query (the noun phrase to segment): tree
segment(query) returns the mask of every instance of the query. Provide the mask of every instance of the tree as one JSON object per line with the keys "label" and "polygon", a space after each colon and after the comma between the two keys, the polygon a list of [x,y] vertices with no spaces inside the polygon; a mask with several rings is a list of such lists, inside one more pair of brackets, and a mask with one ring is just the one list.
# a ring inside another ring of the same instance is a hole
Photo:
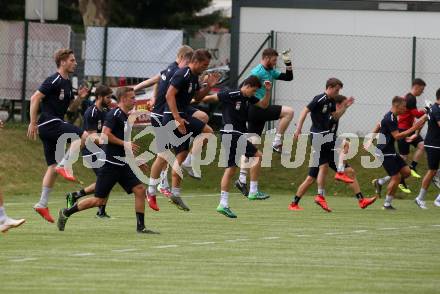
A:
{"label": "tree", "polygon": [[104,26],[108,25],[110,18],[110,6],[109,1],[105,0],[79,0],[79,10],[82,16],[84,26]]}

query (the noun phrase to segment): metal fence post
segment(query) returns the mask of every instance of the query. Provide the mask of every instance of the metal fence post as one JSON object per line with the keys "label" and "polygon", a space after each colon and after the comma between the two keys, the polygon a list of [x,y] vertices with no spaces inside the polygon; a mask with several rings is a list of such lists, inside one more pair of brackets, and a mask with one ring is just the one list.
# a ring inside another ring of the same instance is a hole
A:
{"label": "metal fence post", "polygon": [[[27,68],[27,60],[29,32],[29,21],[25,19],[24,24],[24,30],[23,51],[23,76],[22,80],[21,99],[21,120],[23,123],[27,121],[27,109],[26,100]],[[12,109],[12,121],[13,119],[14,113],[14,109]]]}
{"label": "metal fence post", "polygon": [[108,39],[108,28],[106,25],[104,28],[104,38],[103,43],[104,41],[103,48],[103,53],[102,68],[102,72],[101,83],[104,84],[105,84],[106,74],[107,53]]}
{"label": "metal fence post", "polygon": [[414,82],[415,77],[416,65],[416,45],[417,41],[415,36],[413,36],[412,41],[412,67],[411,84],[413,80]]}
{"label": "metal fence post", "polygon": [[[276,34],[273,29],[272,31],[271,29],[270,34],[269,47],[275,49],[275,38]],[[270,105],[275,104],[275,85],[276,81],[274,78],[272,86],[271,93]],[[268,130],[272,129],[274,127],[274,123],[273,121],[269,121],[267,127]]]}

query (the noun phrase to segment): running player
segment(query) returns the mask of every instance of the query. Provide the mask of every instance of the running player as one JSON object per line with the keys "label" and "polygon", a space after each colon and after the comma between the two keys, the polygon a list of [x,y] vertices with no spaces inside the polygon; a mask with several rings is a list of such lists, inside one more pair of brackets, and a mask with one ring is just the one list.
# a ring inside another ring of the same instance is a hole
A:
{"label": "running player", "polygon": [[[410,128],[414,123],[415,118],[420,118],[426,113],[425,109],[417,109],[417,97],[423,93],[426,83],[421,79],[418,78],[413,81],[411,91],[405,95],[407,109],[405,113],[398,116],[398,126],[400,131],[402,132]],[[412,161],[410,165],[411,176],[418,178],[422,177],[416,172],[416,168],[421,156],[422,156],[424,149],[423,139],[418,132],[416,132],[408,137],[398,140],[398,146],[399,152],[405,161],[407,161],[411,145],[418,149],[414,153]],[[405,193],[411,193],[411,190],[407,186],[403,178],[402,181],[399,185],[399,188]]]}
{"label": "running player", "polygon": [[[45,156],[48,167],[44,176],[42,184],[42,193],[39,201],[34,207],[35,211],[40,214],[43,218],[50,222],[55,222],[49,211],[48,204],[49,196],[55,183],[57,173],[70,181],[77,181],[69,169],[71,159],[83,144],[87,136],[86,132],[75,126],[64,121],[64,117],[69,107],[73,111],[78,108],[84,98],[87,96],[88,88],[80,88],[78,98],[74,99],[72,85],[68,75],[73,73],[77,64],[73,51],[70,49],[61,49],[56,51],[54,57],[57,68],[57,72],[46,79],[37,91],[31,96],[30,113],[30,122],[27,135],[31,139],[35,140],[38,133],[43,143]],[[56,148],[58,139],[65,134],[74,134],[82,138],[72,142],[65,156],[57,166],[56,155]],[[38,112],[41,102],[41,114],[37,121]]]}
{"label": "running player", "polygon": [[[111,88],[105,85],[101,85],[96,88],[95,94],[96,98],[94,105],[92,105],[85,111],[83,127],[89,134],[88,140],[94,141],[99,146],[99,139],[107,112],[110,105],[113,92]],[[96,183],[92,183],[92,184],[78,191],[68,193],[66,196],[67,204],[67,208],[69,208],[80,198],[87,195],[94,194]],[[89,168],[91,166],[96,176],[97,174],[98,168],[92,167],[92,163],[96,164],[100,151],[92,152],[87,147],[82,150],[83,158]],[[99,207],[96,217],[101,218],[110,218],[110,216],[105,212],[106,204]]]}
{"label": "running player", "polygon": [[65,208],[60,210],[57,224],[59,231],[64,231],[65,226],[68,219],[72,214],[94,207],[98,207],[105,204],[108,197],[115,184],[119,183],[128,194],[135,193],[135,208],[137,224],[136,229],[138,233],[155,233],[145,228],[144,220],[145,206],[145,187],[130,168],[129,164],[122,159],[126,154],[124,146],[132,148],[133,152],[139,151],[139,146],[132,142],[128,142],[124,141],[124,132],[127,127],[128,113],[134,107],[135,101],[135,94],[132,87],[122,87],[117,90],[116,95],[118,102],[118,107],[108,112],[106,116],[102,133],[108,137],[108,144],[103,145],[106,157],[104,165],[99,169],[94,196],[77,202],[70,208]]}
{"label": "running player", "polygon": [[[179,138],[184,138],[189,134],[194,137],[202,133],[213,133],[212,129],[202,121],[193,116],[192,108],[189,105],[192,99],[199,101],[208,94],[212,87],[218,83],[219,76],[214,74],[208,75],[205,87],[200,89],[199,81],[199,77],[208,67],[211,59],[211,55],[207,50],[201,49],[197,49],[194,53],[188,66],[178,70],[176,72],[171,79],[167,92],[166,97],[167,104],[164,112],[163,125],[171,121],[175,121],[178,127],[173,133]],[[180,197],[180,191],[181,179],[177,171],[188,154],[190,139],[189,136],[183,144],[175,144],[173,147],[176,155],[176,159],[172,174],[172,194],[169,200],[179,208],[189,212],[189,208],[185,205]],[[195,141],[193,145],[202,144]]]}
{"label": "running player", "polygon": [[[394,210],[392,203],[396,190],[402,178],[406,178],[410,176],[411,172],[409,167],[400,155],[396,152],[395,145],[395,140],[404,139],[423,127],[425,117],[423,117],[407,130],[400,132],[398,126],[398,121],[397,116],[406,113],[406,101],[404,97],[395,96],[392,101],[392,107],[391,109],[376,126],[372,133],[376,135],[379,131],[386,139],[385,143],[376,145],[382,154],[377,154],[383,161],[382,165],[390,178],[390,181],[387,187],[387,193],[383,209],[388,210]],[[371,144],[371,140],[367,145],[367,146]],[[374,136],[370,139],[373,140]]]}
{"label": "running player", "polygon": [[[278,105],[270,105],[266,108],[260,108],[257,104],[249,106],[249,118],[248,127],[249,133],[257,135],[261,137],[266,122],[270,121],[279,120],[279,122],[274,140],[272,145],[275,152],[282,153],[282,137],[292,120],[294,115],[294,111],[291,107]],[[260,100],[264,98],[265,92],[264,81],[270,81],[272,84],[274,80],[293,81],[292,62],[288,51],[283,52],[282,56],[284,63],[286,66],[286,72],[282,73],[275,69],[279,53],[274,49],[268,48],[263,51],[260,64],[251,70],[251,74],[258,77],[263,86],[258,90],[255,96]],[[248,195],[247,180],[247,169],[241,167],[239,180],[235,182],[235,186],[246,196]]]}
{"label": "running player", "polygon": [[[427,156],[428,168],[429,168],[424,177],[422,181],[422,185],[419,194],[415,199],[415,203],[422,209],[426,209],[425,197],[430,184],[433,178],[436,174],[439,168],[440,158],[440,89],[438,89],[436,93],[436,102],[429,109],[427,114],[428,118],[428,128],[425,139],[425,145],[424,145]],[[440,206],[440,193],[434,202],[435,206]]]}
{"label": "running player", "polygon": [[[158,191],[168,198],[172,195],[171,191],[169,190],[168,181],[164,182],[161,173],[165,173],[165,179],[167,174],[167,168],[168,164],[167,159],[167,153],[170,152],[168,148],[169,142],[168,134],[164,133],[164,129],[162,127],[162,121],[164,109],[166,105],[166,95],[170,80],[178,69],[188,66],[193,54],[193,50],[189,46],[184,46],[179,50],[177,60],[168,66],[169,67],[161,72],[161,78],[157,86],[157,92],[153,109],[151,115],[151,123],[155,133],[156,147],[157,156],[151,168],[150,176],[150,180],[147,191],[147,199],[150,205],[150,206],[158,208],[156,198],[156,185]],[[161,187],[157,185],[161,183]]]}
{"label": "running player", "polygon": [[[330,131],[333,135],[333,139],[331,143],[331,148],[335,154],[329,161],[329,167],[339,174],[340,177],[343,177],[345,173],[349,178],[353,179],[353,183],[349,183],[350,188],[352,189],[357,200],[360,208],[365,209],[376,201],[377,197],[368,198],[364,198],[363,194],[361,191],[360,186],[357,180],[354,168],[347,164],[345,160],[345,155],[347,154],[350,147],[350,143],[346,139],[342,140],[340,146],[337,146],[338,141],[339,142],[337,134],[339,125],[339,119],[335,119],[331,116]],[[347,97],[340,95],[335,96],[336,110],[340,110],[343,105],[347,100]],[[304,210],[299,205],[300,196],[290,204],[289,209],[292,210]],[[320,169],[316,167],[312,169],[315,169],[314,173]],[[317,188],[320,190],[320,187]]]}
{"label": "running player", "polygon": [[[265,82],[266,93],[263,99],[259,99],[255,97],[256,91],[261,88],[261,83],[257,76],[250,76],[244,80],[239,90],[234,91],[224,90],[216,94],[205,97],[207,101],[220,101],[222,104],[222,109],[223,127],[220,131],[222,135],[222,146],[228,150],[224,153],[228,155],[227,166],[224,172],[221,182],[221,189],[220,202],[217,208],[218,212],[230,218],[237,218],[230,208],[228,204],[230,184],[237,168],[237,159],[239,162],[243,155],[248,158],[253,157],[259,161],[254,163],[250,170],[250,184],[251,192],[248,197],[249,200],[263,200],[269,198],[267,194],[258,190],[258,179],[261,168],[261,161],[262,153],[249,141],[245,138],[248,132],[246,124],[248,119],[248,109],[251,104],[257,104],[263,109],[269,107],[271,89],[272,85],[269,81]],[[241,138],[245,140],[246,148],[240,149],[239,144]]]}
{"label": "running player", "polygon": [[[4,206],[4,201],[2,192],[0,189],[0,232],[4,233],[8,231],[9,229],[18,227],[24,223],[25,223],[25,219],[20,219],[16,220],[7,216],[6,213]],[[2,120],[0,120],[0,130],[2,129],[4,125]]]}

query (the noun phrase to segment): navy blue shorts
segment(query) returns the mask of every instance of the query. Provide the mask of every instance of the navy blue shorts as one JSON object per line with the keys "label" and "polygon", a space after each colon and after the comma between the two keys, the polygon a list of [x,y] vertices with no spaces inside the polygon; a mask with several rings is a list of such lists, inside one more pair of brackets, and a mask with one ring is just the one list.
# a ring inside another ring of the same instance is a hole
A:
{"label": "navy blue shorts", "polygon": [[[233,133],[221,132],[222,136],[222,147],[226,149],[229,147],[229,150],[225,150],[224,154],[228,155],[227,158],[228,158],[227,163],[227,167],[236,167],[238,162],[239,162],[242,155],[246,156],[247,158],[254,157],[258,150],[256,148],[251,142],[247,140],[246,135],[242,135],[245,136],[241,138],[242,134],[234,132]],[[245,148],[237,150],[238,144],[240,139],[245,141],[241,144],[246,144]]]}
{"label": "navy blue shorts", "polygon": [[121,187],[125,190],[127,194],[131,194],[134,187],[142,183],[133,172],[128,164],[122,166],[113,164],[108,162],[104,162],[106,163],[98,170],[97,177],[95,192],[95,196],[99,198],[107,198],[115,184],[119,183]]}
{"label": "navy blue shorts", "polygon": [[[189,123],[185,125],[187,133],[192,133],[191,137],[195,137],[202,133],[205,123],[193,117],[186,113],[182,113],[179,115]],[[185,151],[189,151],[190,143],[190,138],[184,141],[184,142],[177,146],[173,146],[175,153],[178,154]],[[162,121],[165,126],[169,122],[174,120],[173,114],[165,113]],[[181,138],[187,136],[180,133],[177,128],[174,130],[174,134],[177,138]]]}
{"label": "navy blue shorts", "polygon": [[97,154],[88,153],[83,152],[83,160],[87,162],[87,168],[91,168],[97,177],[99,168],[95,167],[91,167],[93,162],[95,164],[100,163],[98,160]]}
{"label": "navy blue shorts", "polygon": [[[84,131],[78,127],[69,123],[60,120],[56,120],[45,124],[45,123],[40,124],[38,128],[39,136],[43,143],[44,151],[45,158],[48,166],[52,165],[57,163],[55,155],[57,142],[60,137],[64,134],[75,134],[81,138]],[[64,155],[64,149],[63,152]]]}
{"label": "navy blue shorts", "polygon": [[440,157],[440,148],[434,148],[425,146],[426,155],[427,155],[428,168],[431,170],[437,170],[439,169]]}
{"label": "navy blue shorts", "polygon": [[[398,149],[400,154],[405,156],[409,154],[411,145],[416,148],[419,143],[424,141],[422,137],[419,135],[411,142],[406,142],[406,138],[405,138],[398,140]],[[400,132],[406,131],[403,129],[399,129],[399,133]],[[414,134],[413,132],[410,136]]]}
{"label": "navy blue shorts", "polygon": [[398,174],[402,168],[403,168],[408,165],[407,164],[399,154],[395,154],[397,155],[385,155],[383,158],[383,163],[382,165],[389,176],[393,176]]}
{"label": "navy blue shorts", "polygon": [[279,119],[281,114],[282,106],[280,105],[270,105],[266,108],[262,108],[255,105],[251,104],[248,111],[248,132],[251,134],[256,134],[261,136],[267,121],[274,121]]}

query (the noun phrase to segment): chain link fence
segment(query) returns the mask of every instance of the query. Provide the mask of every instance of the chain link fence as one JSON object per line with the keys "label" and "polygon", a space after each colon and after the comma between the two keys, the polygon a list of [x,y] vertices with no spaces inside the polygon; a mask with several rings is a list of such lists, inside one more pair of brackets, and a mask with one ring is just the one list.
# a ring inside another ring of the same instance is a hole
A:
{"label": "chain link fence", "polygon": [[[424,79],[428,84],[424,93],[419,99],[420,108],[425,99],[433,100],[435,92],[440,86],[439,80],[440,76],[440,39],[415,39],[416,48],[413,48],[414,38],[408,38],[317,34],[277,33],[269,34],[240,33],[239,62],[238,73],[244,73],[239,77],[239,82],[248,76],[251,69],[261,61],[261,51],[265,48],[272,46],[280,52],[284,49],[291,48],[293,57],[294,77],[293,82],[277,81],[274,86],[272,103],[294,107],[296,118],[301,111],[311,100],[315,96],[324,92],[326,80],[331,77],[337,77],[343,81],[344,87],[341,93],[356,98],[356,102],[344,116],[340,125],[340,131],[362,135],[367,134],[389,109],[393,96],[406,94],[410,89],[413,75]],[[277,68],[284,72],[284,66],[280,57]],[[304,131],[310,127],[310,119],[304,124]],[[288,131],[293,132],[293,123]]]}

